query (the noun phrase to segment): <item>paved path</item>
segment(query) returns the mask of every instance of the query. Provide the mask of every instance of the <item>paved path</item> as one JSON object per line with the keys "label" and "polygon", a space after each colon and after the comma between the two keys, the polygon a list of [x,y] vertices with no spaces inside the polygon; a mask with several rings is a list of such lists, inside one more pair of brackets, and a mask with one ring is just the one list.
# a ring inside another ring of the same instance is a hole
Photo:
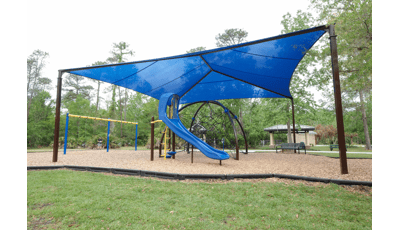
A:
{"label": "paved path", "polygon": [[[307,151],[307,153],[339,153],[339,151]],[[249,150],[249,152],[266,152],[264,151],[270,152],[274,151],[274,152],[277,150]],[[372,154],[372,152],[347,152],[345,153],[358,154]]]}

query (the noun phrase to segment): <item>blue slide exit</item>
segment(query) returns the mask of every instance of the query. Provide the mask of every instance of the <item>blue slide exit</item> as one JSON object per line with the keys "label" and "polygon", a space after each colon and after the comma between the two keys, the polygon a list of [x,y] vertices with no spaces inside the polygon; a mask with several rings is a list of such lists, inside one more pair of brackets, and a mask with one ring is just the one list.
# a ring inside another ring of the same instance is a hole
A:
{"label": "blue slide exit", "polygon": [[[181,122],[178,114],[179,96],[171,93],[167,93],[162,95],[159,101],[159,118],[177,135],[197,148],[205,155],[210,158],[218,160],[224,160],[229,159],[229,155],[225,152],[214,148],[209,145],[194,135],[188,130],[186,128]],[[166,112],[168,104],[173,106],[173,114],[171,119],[167,116]]]}

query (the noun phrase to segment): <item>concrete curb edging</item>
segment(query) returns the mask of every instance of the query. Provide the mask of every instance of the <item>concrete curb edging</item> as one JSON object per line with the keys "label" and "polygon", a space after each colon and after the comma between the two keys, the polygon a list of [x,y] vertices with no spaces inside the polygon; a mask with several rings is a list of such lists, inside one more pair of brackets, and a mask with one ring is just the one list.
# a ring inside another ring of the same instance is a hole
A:
{"label": "concrete curb edging", "polygon": [[200,180],[219,179],[223,180],[242,179],[252,179],[273,178],[273,177],[277,178],[297,180],[303,180],[313,182],[332,183],[340,185],[360,185],[372,187],[372,182],[368,181],[363,181],[345,180],[324,178],[310,177],[292,175],[282,174],[181,174],[162,172],[140,170],[130,169],[112,168],[100,167],[78,166],[64,165],[59,165],[55,166],[27,166],[27,170],[44,170],[67,169],[79,171],[102,172],[134,176],[151,177],[155,177],[164,179],[177,180],[186,180],[184,179]]}

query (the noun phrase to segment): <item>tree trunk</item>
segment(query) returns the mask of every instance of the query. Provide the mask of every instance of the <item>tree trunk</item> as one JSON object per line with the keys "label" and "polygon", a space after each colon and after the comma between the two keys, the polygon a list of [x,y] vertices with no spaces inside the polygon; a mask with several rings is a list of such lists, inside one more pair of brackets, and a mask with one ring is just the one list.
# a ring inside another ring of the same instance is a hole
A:
{"label": "tree trunk", "polygon": [[372,149],[371,146],[369,132],[369,130],[367,122],[366,113],[365,108],[363,95],[362,90],[359,90],[359,91],[361,106],[362,117],[364,130],[365,140],[365,148],[366,150],[370,150]]}
{"label": "tree trunk", "polygon": [[29,119],[29,114],[32,100],[32,94],[31,94],[28,105],[27,114],[27,123]]}
{"label": "tree trunk", "polygon": [[125,92],[124,107],[124,121],[126,121],[126,114],[127,108],[126,103],[127,105],[127,101],[128,95],[127,90],[125,87]]}
{"label": "tree trunk", "polygon": [[[116,105],[115,99],[116,89],[116,85],[112,85],[112,98],[110,110],[110,117],[108,118],[115,119],[115,106],[116,108],[115,103]],[[113,129],[114,131],[115,122],[111,122],[110,127],[110,132],[112,133]]]}
{"label": "tree trunk", "polygon": [[37,78],[37,73],[35,73],[35,78],[31,92],[31,94],[29,100],[27,112],[27,121],[28,123],[30,108],[31,108],[31,104],[35,88],[36,88],[37,79],[38,77]]}
{"label": "tree trunk", "polygon": [[101,84],[99,80],[98,83],[98,88],[97,93],[96,108],[96,113],[97,113],[99,106],[99,98],[100,84]]}
{"label": "tree trunk", "polygon": [[[289,143],[293,143],[291,134],[290,123],[290,116],[288,118],[287,127],[288,137],[288,141]],[[287,110],[290,115],[290,104],[288,103],[287,103]],[[294,134],[294,131],[293,132]]]}

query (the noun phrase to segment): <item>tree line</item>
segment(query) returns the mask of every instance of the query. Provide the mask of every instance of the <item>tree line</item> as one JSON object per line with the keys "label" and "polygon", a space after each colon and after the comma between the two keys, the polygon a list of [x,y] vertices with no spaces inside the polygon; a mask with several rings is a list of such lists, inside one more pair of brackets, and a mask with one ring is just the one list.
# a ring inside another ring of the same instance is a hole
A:
{"label": "tree line", "polygon": [[[286,14],[281,21],[283,34],[323,24],[336,24],[343,106],[346,141],[365,144],[367,149],[371,149],[372,135],[372,2],[343,0],[336,1],[320,0],[311,0],[308,12],[298,11],[296,15]],[[139,122],[138,131],[138,145],[149,145],[150,129],[150,120],[153,115],[158,120],[158,100],[122,87],[89,79],[73,74],[63,76],[62,111],[60,127],[60,141],[62,145],[65,129],[66,111],[72,114]],[[328,36],[324,36],[305,56],[296,69],[291,82],[290,90],[294,100],[296,124],[310,125],[317,127],[317,138],[319,142],[325,144],[337,142],[335,135],[336,124],[329,42]],[[53,89],[51,79],[42,76],[49,54],[37,49],[27,59],[27,148],[52,146],[54,130],[55,99],[48,93]],[[269,139],[269,134],[262,129],[279,124],[285,124],[290,126],[292,113],[290,99],[258,98],[256,99],[238,99],[222,100],[221,102],[236,114],[246,133],[250,146],[255,147],[263,140]],[[92,147],[96,145],[99,138],[106,139],[107,122],[84,119],[70,118],[68,143],[69,147]],[[111,131],[112,147],[134,145],[135,128],[132,124],[112,123]],[[90,66],[127,62],[135,53],[125,41],[112,44],[109,58],[92,63]],[[245,42],[248,34],[244,29],[231,28],[226,30],[215,37],[217,48]],[[323,92],[323,100],[317,104],[312,93],[306,89],[314,87]],[[163,124],[158,123],[156,129],[156,139],[160,138]],[[190,53],[206,50],[206,47],[200,46],[186,51]],[[286,142],[287,134],[279,134],[274,138]],[[195,112],[196,107],[186,109],[185,113]],[[110,98],[101,97],[104,93],[111,94]]]}

